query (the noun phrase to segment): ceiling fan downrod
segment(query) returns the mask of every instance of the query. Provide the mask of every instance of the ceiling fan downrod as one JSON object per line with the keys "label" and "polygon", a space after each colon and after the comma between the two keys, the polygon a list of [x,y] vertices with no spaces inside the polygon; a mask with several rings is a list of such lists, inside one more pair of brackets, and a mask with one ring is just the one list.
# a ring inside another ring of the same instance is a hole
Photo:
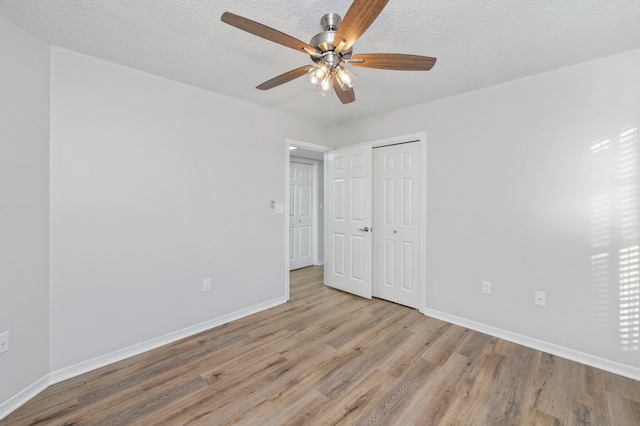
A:
{"label": "ceiling fan downrod", "polygon": [[340,41],[337,46],[334,43],[335,37],[342,20],[339,14],[335,13],[328,13],[321,18],[320,24],[323,31],[312,38],[310,44],[322,52],[320,55],[311,53],[310,57],[316,64],[308,72],[308,76],[313,85],[318,85],[323,95],[331,95],[333,87],[333,77],[334,75],[341,89],[344,91],[350,90],[357,80],[357,76],[345,67],[347,61],[350,61],[352,54],[352,47],[346,50],[342,50],[345,41]]}

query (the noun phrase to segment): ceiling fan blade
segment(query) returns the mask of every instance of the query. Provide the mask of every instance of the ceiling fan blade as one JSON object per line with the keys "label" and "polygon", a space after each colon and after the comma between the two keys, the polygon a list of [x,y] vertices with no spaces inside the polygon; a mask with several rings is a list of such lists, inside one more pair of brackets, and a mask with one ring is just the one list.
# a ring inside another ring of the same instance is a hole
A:
{"label": "ceiling fan blade", "polygon": [[346,91],[343,91],[340,86],[334,73],[333,76],[333,87],[334,91],[342,103],[345,104],[350,103],[355,101],[355,93],[353,88]]}
{"label": "ceiling fan blade", "polygon": [[415,55],[401,54],[357,54],[352,57],[353,60],[364,60],[364,62],[351,62],[352,66],[358,67],[382,69],[393,70],[426,71],[431,69],[436,64],[436,58]]}
{"label": "ceiling fan blade", "polygon": [[334,38],[334,45],[344,39],[345,43],[341,50],[345,51],[349,49],[374,21],[385,7],[389,0],[355,0],[347,12]]}
{"label": "ceiling fan blade", "polygon": [[293,80],[307,73],[307,71],[313,66],[309,65],[305,65],[305,66],[298,68],[280,75],[269,80],[263,83],[256,87],[257,89],[264,90],[268,90]]}
{"label": "ceiling fan blade", "polygon": [[297,39],[279,31],[254,21],[229,12],[224,12],[221,17],[221,21],[240,29],[255,35],[301,52],[309,54],[318,53],[317,49]]}

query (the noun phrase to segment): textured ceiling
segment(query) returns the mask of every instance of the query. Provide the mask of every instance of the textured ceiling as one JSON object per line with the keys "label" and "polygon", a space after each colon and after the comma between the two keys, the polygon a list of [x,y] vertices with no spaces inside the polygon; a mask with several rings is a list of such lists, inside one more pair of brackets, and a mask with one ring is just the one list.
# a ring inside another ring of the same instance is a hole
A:
{"label": "textured ceiling", "polygon": [[252,0],[248,1],[210,0],[0,0],[0,14],[49,43],[309,119],[338,124],[367,117],[640,47],[640,0],[391,0],[378,18],[354,46],[354,53],[409,53],[437,57],[438,61],[431,72],[391,71],[357,68],[356,102],[343,106],[335,96],[327,98],[313,92],[315,88],[303,77],[268,91],[258,91],[255,86],[275,76],[311,62],[308,56],[241,31],[219,21],[223,11],[230,11],[284,32],[306,42],[321,30],[319,20],[324,13],[334,12],[344,16],[352,2],[348,0]]}

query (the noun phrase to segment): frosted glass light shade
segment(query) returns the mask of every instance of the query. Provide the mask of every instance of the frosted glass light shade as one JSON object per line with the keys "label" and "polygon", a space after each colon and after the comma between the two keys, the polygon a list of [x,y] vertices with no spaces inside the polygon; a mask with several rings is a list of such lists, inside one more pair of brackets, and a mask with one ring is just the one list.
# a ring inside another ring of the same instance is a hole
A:
{"label": "frosted glass light shade", "polygon": [[330,77],[330,68],[326,64],[322,63],[318,63],[308,71],[308,77],[312,84],[319,86],[321,86],[328,76]]}
{"label": "frosted glass light shade", "polygon": [[335,68],[337,69],[335,71],[336,78],[342,90],[346,91],[352,88],[357,80],[357,75],[351,71],[345,68],[342,65]]}
{"label": "frosted glass light shade", "polygon": [[325,79],[322,83],[317,89],[321,91],[321,95],[326,96],[331,96],[333,93],[333,83],[331,74],[329,73]]}

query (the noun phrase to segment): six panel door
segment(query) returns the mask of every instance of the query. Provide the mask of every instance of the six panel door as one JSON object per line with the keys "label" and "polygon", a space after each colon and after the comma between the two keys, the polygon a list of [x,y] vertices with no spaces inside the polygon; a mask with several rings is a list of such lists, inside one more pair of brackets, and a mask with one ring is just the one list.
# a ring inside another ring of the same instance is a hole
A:
{"label": "six panel door", "polygon": [[418,142],[413,142],[375,148],[373,153],[374,169],[374,194],[373,198],[374,214],[374,296],[415,308],[419,308],[420,292],[420,254],[419,250],[420,222],[420,154],[420,146]]}
{"label": "six panel door", "polygon": [[367,298],[372,298],[372,234],[370,230],[372,223],[372,153],[370,145],[335,150],[328,153],[327,170],[327,213],[325,247],[325,283],[329,286]]}
{"label": "six panel door", "polygon": [[313,205],[313,166],[309,164],[298,163],[291,160],[290,165],[290,175],[289,232],[289,268],[292,270],[312,265],[314,245],[312,229],[314,212]]}

